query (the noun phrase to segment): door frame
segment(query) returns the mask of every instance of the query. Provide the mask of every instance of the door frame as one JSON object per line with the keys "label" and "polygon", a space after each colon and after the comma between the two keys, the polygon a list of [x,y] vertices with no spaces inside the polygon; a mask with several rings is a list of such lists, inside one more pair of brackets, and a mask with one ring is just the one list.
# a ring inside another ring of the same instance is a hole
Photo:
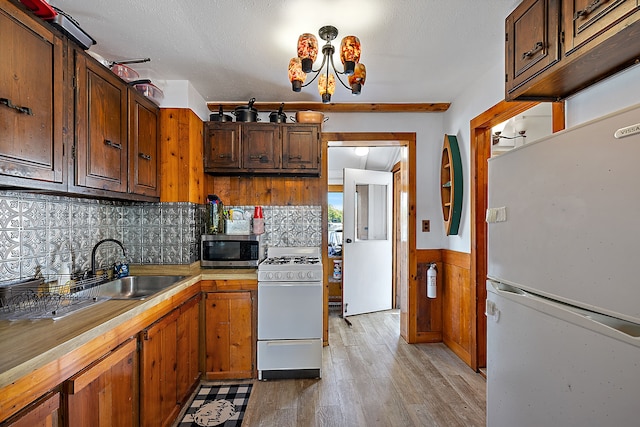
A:
{"label": "door frame", "polygon": [[[471,186],[471,267],[470,276],[472,281],[471,288],[473,293],[472,300],[476,302],[475,311],[475,316],[471,315],[472,323],[471,368],[477,371],[486,367],[486,319],[485,314],[487,263],[487,226],[485,218],[485,213],[488,206],[488,160],[491,154],[491,147],[492,143],[491,132],[492,127],[512,118],[539,104],[533,101],[521,101],[511,102],[501,101],[470,121],[470,148]],[[552,102],[552,133],[565,129],[565,106],[564,101]]]}
{"label": "door frame", "polygon": [[[402,186],[407,195],[407,238],[397,250],[406,254],[407,265],[398,271],[397,283],[400,288],[400,335],[409,343],[416,342],[417,320],[417,271],[416,248],[416,180],[415,176],[416,160],[416,134],[399,132],[322,132],[322,170],[324,193],[328,192],[327,172],[328,174],[327,159],[329,141],[333,146],[406,147],[406,154],[400,162],[400,169],[402,176]],[[324,294],[324,343],[329,344],[328,327],[328,277],[330,270],[327,251],[323,250],[323,258],[325,289]],[[327,221],[322,221],[322,235],[323,249],[327,247]],[[327,217],[327,197],[325,197],[322,206],[323,218]]]}

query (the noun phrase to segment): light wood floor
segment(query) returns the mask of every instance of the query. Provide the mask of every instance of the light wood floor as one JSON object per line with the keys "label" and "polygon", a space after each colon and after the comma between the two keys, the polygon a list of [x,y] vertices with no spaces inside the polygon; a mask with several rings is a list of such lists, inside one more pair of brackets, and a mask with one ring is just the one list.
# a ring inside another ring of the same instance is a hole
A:
{"label": "light wood floor", "polygon": [[349,317],[352,327],[337,315],[330,315],[329,336],[330,346],[324,347],[322,380],[285,380],[255,381],[242,427],[268,426],[272,427],[341,426],[485,426],[485,379],[466,365],[443,344],[429,344],[409,345],[399,335],[399,310]]}

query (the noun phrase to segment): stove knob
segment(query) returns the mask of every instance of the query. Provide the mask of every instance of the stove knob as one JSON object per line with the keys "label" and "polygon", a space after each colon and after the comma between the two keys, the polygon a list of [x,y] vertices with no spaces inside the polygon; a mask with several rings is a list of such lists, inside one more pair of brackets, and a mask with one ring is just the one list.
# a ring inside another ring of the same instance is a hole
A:
{"label": "stove knob", "polygon": [[288,272],[286,276],[288,277],[286,278],[290,280],[294,278],[294,273],[292,272]]}
{"label": "stove knob", "polygon": [[305,277],[305,273],[303,271],[299,271],[301,272],[298,272],[298,278],[300,279],[304,279]]}
{"label": "stove knob", "polygon": [[266,278],[270,280],[273,278],[273,273],[269,272],[267,273],[266,274]]}
{"label": "stove knob", "polygon": [[282,273],[280,272],[276,272],[275,274],[275,278],[278,280],[282,279]]}
{"label": "stove knob", "polygon": [[307,274],[307,276],[309,279],[313,279],[314,277],[314,273],[311,271],[310,270]]}

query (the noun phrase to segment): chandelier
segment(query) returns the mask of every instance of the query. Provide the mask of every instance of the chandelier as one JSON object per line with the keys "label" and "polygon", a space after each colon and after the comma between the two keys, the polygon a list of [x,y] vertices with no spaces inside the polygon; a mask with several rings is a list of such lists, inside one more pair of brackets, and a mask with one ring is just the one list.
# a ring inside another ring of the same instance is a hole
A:
{"label": "chandelier", "polygon": [[[340,59],[344,66],[344,72],[338,71],[334,65],[333,56],[335,49],[331,42],[338,36],[338,30],[333,26],[324,26],[319,29],[318,35],[327,42],[322,48],[323,60],[319,68],[314,71],[313,66],[318,53],[318,42],[314,34],[306,33],[299,36],[297,47],[297,56],[290,60],[288,72],[293,92],[299,92],[318,78],[318,89],[324,103],[329,103],[335,90],[335,78],[347,89],[351,90],[352,94],[359,95],[366,79],[366,69],[364,64],[360,63],[361,47],[359,39],[355,36],[347,36],[342,39],[340,46]],[[308,73],[316,73],[309,82],[305,83]],[[343,82],[340,75],[347,76],[349,85]],[[329,72],[331,67],[333,73]]]}

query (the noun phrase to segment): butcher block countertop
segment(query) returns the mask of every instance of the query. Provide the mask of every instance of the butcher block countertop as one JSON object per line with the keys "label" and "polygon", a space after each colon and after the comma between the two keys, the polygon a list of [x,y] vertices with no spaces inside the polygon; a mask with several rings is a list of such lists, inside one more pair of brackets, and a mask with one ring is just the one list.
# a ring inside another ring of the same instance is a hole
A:
{"label": "butcher block countertop", "polygon": [[[147,321],[146,313],[162,313],[158,307],[169,310],[171,305],[179,304],[182,297],[190,297],[200,292],[200,281],[221,281],[220,283],[236,283],[236,287],[228,288],[233,290],[238,289],[237,284],[242,283],[241,289],[257,290],[257,269],[200,269],[198,263],[190,266],[131,266],[131,275],[185,275],[185,279],[171,286],[146,300],[108,300],[82,310],[55,321],[47,319],[31,321],[0,321],[0,396],[6,387],[27,376],[33,375],[32,381],[37,381],[36,377],[37,372],[66,356],[83,345],[114,335],[116,330],[124,330],[125,335],[130,333],[125,324]],[[0,414],[4,412],[3,402],[0,402]]]}

